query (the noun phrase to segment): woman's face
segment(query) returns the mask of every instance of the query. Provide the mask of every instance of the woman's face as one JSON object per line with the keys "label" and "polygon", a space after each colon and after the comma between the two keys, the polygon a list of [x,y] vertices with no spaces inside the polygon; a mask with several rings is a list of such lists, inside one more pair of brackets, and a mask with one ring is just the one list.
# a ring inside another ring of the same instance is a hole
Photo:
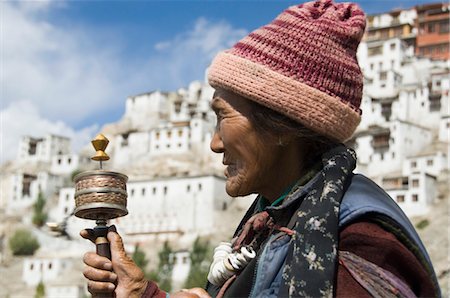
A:
{"label": "woman's face", "polygon": [[252,110],[251,103],[247,99],[230,92],[218,89],[214,95],[211,105],[217,117],[217,126],[210,145],[212,151],[219,153],[223,153],[223,164],[227,166],[225,172],[226,180],[226,191],[231,197],[244,196],[253,193],[260,193],[264,195],[264,191],[270,188],[273,176],[276,173],[277,161],[282,153],[282,147],[277,145],[277,137],[269,134],[263,134],[257,131],[248,117]]}

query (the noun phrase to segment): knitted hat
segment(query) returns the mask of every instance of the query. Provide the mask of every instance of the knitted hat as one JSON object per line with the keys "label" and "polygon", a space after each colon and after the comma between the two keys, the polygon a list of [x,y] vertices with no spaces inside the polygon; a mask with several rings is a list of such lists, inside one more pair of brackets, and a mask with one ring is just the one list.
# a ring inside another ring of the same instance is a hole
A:
{"label": "knitted hat", "polygon": [[360,121],[361,110],[359,108],[362,95],[363,77],[356,58],[356,51],[365,28],[365,14],[355,3],[334,3],[330,0],[318,0],[290,7],[269,24],[254,31],[241,40],[230,49],[218,54],[213,61],[208,74],[209,83],[215,88],[223,88],[245,97],[285,115],[311,129],[336,141],[344,141],[350,138]]}

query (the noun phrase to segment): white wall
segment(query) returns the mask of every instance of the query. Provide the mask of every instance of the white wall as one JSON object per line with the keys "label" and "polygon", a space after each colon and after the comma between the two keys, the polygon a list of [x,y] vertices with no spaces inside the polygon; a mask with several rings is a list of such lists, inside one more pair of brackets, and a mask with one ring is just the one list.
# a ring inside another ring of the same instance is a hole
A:
{"label": "white wall", "polygon": [[161,179],[149,181],[128,182],[128,204],[127,208],[130,213],[125,217],[121,218],[117,221],[123,231],[128,234],[140,234],[151,233],[155,234],[172,233],[190,233],[209,234],[211,228],[214,224],[214,213],[220,209],[227,197],[224,193],[224,183],[223,179],[212,176],[202,176],[198,177],[188,177]]}
{"label": "white wall", "polygon": [[23,268],[22,279],[27,285],[32,286],[36,286],[40,281],[44,282],[54,280],[58,278],[68,269],[72,266],[70,260],[57,258],[26,258],[23,263]]}
{"label": "white wall", "polygon": [[64,155],[57,155],[52,157],[51,164],[50,172],[56,175],[69,175],[81,167],[85,166],[90,163],[90,159],[85,158],[80,156],[76,154],[68,154]]}
{"label": "white wall", "polygon": [[359,158],[358,163],[362,164],[366,170],[366,175],[373,176],[385,175],[394,172],[401,172],[404,160],[409,156],[419,153],[426,146],[432,142],[432,134],[430,130],[402,121],[391,121],[388,125],[390,135],[389,148],[383,151],[375,150],[372,146],[373,133],[369,130],[360,137],[356,139],[357,146],[356,151]]}
{"label": "white wall", "polygon": [[[52,157],[61,154],[70,154],[70,139],[66,137],[51,135],[47,135],[43,138],[34,138],[27,136],[23,136],[19,144],[18,157],[18,162],[35,162],[40,161],[47,162],[51,162]],[[34,153],[30,153],[31,142],[36,142],[36,148]]]}
{"label": "white wall", "polygon": [[426,214],[429,210],[430,206],[436,199],[436,178],[425,173],[422,171],[410,175],[408,178],[408,185],[402,188],[386,189],[387,193],[396,201],[408,217],[418,216]]}
{"label": "white wall", "polygon": [[46,286],[45,290],[46,292],[46,298],[83,298],[87,295],[85,290],[85,286],[83,285],[73,285],[59,286],[55,286],[51,285],[53,286]]}
{"label": "white wall", "polygon": [[414,156],[407,159],[403,164],[403,175],[411,175],[412,173],[423,172],[438,177],[442,171],[448,167],[447,158],[446,152],[437,152],[434,154],[419,156]]}
{"label": "white wall", "polygon": [[173,262],[172,280],[174,288],[178,288],[182,287],[182,286],[186,280],[189,274],[190,266],[190,255],[189,251],[180,251],[172,254],[171,257],[174,263]]}

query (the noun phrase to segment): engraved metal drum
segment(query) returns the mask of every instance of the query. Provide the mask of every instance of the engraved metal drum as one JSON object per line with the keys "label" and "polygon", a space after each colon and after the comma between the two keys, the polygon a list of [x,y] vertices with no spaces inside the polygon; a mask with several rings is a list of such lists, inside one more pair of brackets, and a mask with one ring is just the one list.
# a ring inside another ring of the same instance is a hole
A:
{"label": "engraved metal drum", "polygon": [[80,173],[74,177],[75,187],[75,203],[76,207],[74,211],[75,216],[82,218],[96,220],[103,219],[107,220],[129,214],[126,208],[127,202],[127,195],[126,184],[128,177],[120,173],[109,171],[97,170]]}

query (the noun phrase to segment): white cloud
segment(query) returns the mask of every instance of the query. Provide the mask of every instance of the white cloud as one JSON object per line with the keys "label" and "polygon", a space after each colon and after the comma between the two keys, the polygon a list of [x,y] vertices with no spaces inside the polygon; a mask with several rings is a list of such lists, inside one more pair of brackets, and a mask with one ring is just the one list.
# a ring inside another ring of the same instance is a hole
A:
{"label": "white cloud", "polygon": [[186,84],[186,78],[192,78],[203,79],[204,72],[213,58],[219,51],[230,47],[246,34],[247,30],[233,28],[230,24],[224,21],[217,22],[213,22],[202,17],[197,19],[192,29],[186,32],[179,34],[172,39],[163,41],[156,43],[154,47],[158,54],[150,59],[148,66],[149,69],[158,69],[158,71],[151,72],[152,80],[157,80],[163,87],[168,81],[178,84],[178,87],[183,87],[182,84]]}
{"label": "white cloud", "polygon": [[39,108],[43,117],[55,120],[62,119],[71,124],[78,124],[106,105],[111,108],[123,105],[123,98],[117,97],[121,74],[114,50],[116,45],[97,45],[94,37],[74,27],[69,29],[59,28],[46,21],[46,16],[54,4],[43,2],[38,6],[33,2],[28,1],[18,3],[2,2],[2,51],[2,70],[3,74],[2,83],[3,90],[2,99],[4,105],[21,100],[30,100]]}
{"label": "white cloud", "polygon": [[[102,114],[123,110],[126,96],[158,89],[163,90],[174,90],[185,86],[194,79],[203,79],[205,70],[214,55],[220,50],[229,47],[247,32],[243,30],[234,28],[226,22],[212,22],[200,17],[191,29],[154,45],[156,55],[131,59],[121,52],[125,47],[120,40],[110,39],[106,44],[101,33],[81,23],[75,23],[70,27],[59,27],[49,21],[50,13],[57,13],[59,9],[69,9],[70,4],[60,1],[10,1],[1,3],[2,48],[1,63],[1,128],[0,161],[5,161],[15,157],[18,139],[23,135],[39,137],[48,133],[57,133],[72,137],[72,142],[76,142],[75,149],[87,143],[97,129],[105,123]],[[78,130],[72,127],[86,127]]]}
{"label": "white cloud", "polygon": [[42,137],[49,133],[53,134],[66,136],[72,139],[72,148],[76,153],[94,137],[99,128],[98,125],[92,125],[79,130],[74,130],[62,121],[52,121],[42,118],[36,106],[31,101],[20,101],[12,103],[6,108],[0,111],[0,120],[2,133],[0,141],[1,142],[0,163],[13,158],[17,155],[18,146],[21,136],[25,136]]}

